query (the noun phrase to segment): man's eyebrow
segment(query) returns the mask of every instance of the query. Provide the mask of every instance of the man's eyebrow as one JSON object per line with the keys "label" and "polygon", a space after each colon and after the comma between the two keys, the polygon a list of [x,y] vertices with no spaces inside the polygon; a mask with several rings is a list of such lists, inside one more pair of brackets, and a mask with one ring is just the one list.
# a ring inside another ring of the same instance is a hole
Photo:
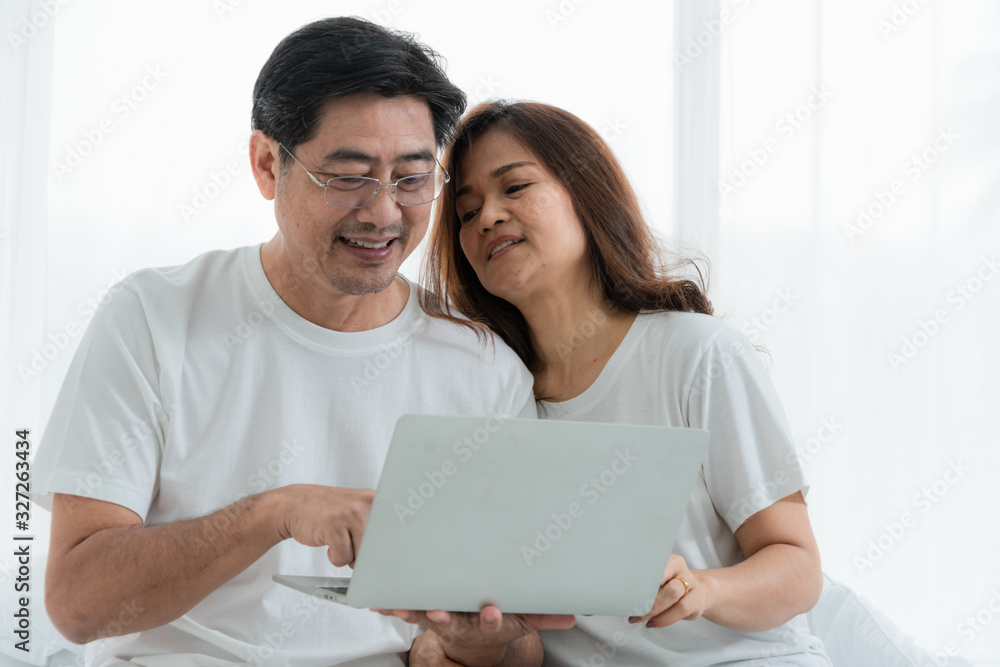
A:
{"label": "man's eyebrow", "polygon": [[[501,166],[491,171],[489,175],[491,179],[495,179],[499,178],[511,170],[523,166],[532,166],[536,163],[528,161],[519,161]],[[466,194],[471,190],[471,186],[465,185],[456,192],[456,199]]]}
{"label": "man's eyebrow", "polygon": [[[321,164],[326,165],[337,162],[359,162],[369,164],[376,164],[379,160],[377,157],[359,150],[348,148],[339,148],[331,151],[323,157]],[[397,164],[416,161],[428,161],[433,162],[435,158],[434,154],[428,149],[421,149],[416,151],[397,156],[393,161],[393,164]]]}

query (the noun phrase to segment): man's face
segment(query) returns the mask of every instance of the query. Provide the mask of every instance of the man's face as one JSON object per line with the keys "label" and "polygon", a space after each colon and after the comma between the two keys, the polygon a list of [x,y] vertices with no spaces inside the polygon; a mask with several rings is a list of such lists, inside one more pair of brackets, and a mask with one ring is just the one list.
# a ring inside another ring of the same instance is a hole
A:
{"label": "man's face", "polygon": [[[329,284],[341,293],[353,295],[372,294],[388,288],[405,258],[417,247],[427,229],[431,203],[414,206],[399,206],[391,197],[388,186],[382,186],[374,202],[361,209],[334,208],[325,202],[324,189],[316,185],[302,168],[290,159],[278,177],[275,195],[275,211],[286,259],[294,265],[319,267]],[[367,176],[388,184],[408,175],[434,172],[437,168],[433,124],[427,103],[412,97],[387,98],[372,94],[360,94],[326,101],[321,109],[318,131],[312,139],[291,149],[298,161],[323,183],[336,176]]]}

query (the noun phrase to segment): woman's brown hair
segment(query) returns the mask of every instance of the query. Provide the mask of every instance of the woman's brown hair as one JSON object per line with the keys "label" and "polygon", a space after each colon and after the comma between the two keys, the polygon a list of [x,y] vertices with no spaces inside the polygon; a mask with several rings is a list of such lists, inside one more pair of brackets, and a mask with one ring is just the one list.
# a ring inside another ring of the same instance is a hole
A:
{"label": "woman's brown hair", "polygon": [[[712,307],[706,295],[705,277],[696,260],[688,258],[667,265],[663,252],[642,215],[638,200],[611,150],[592,127],[564,110],[540,103],[491,101],[478,105],[460,122],[443,164],[452,177],[438,201],[436,219],[428,250],[421,301],[426,312],[468,324],[453,315],[452,309],[499,334],[533,373],[542,369],[524,316],[508,302],[485,291],[459,245],[460,222],[456,210],[456,191],[462,178],[462,166],[474,142],[493,129],[510,136],[532,153],[566,187],[586,236],[591,269],[610,305],[621,312],[660,311],[684,311],[712,314]],[[673,275],[684,267],[695,269],[696,280]]]}

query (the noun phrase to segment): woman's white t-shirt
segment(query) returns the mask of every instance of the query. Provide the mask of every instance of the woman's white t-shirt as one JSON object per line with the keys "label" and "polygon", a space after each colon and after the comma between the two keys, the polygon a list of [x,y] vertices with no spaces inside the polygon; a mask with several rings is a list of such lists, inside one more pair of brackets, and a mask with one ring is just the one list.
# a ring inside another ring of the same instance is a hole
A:
{"label": "woman's white t-shirt", "polygon": [[[756,350],[736,330],[714,317],[691,313],[640,313],[596,381],[582,394],[564,402],[539,402],[539,417],[553,419],[701,428],[710,431],[709,449],[673,550],[693,569],[722,568],[744,560],[734,534],[747,517],[791,494],[808,489],[780,402]],[[803,616],[767,632],[743,633],[700,619],[657,629],[628,624],[622,617],[579,617],[573,630],[541,632],[545,649],[545,665],[574,667],[610,665],[687,667],[717,665],[763,665],[830,666],[819,640],[809,634]],[[620,563],[608,563],[608,567],[628,567],[625,556]]]}

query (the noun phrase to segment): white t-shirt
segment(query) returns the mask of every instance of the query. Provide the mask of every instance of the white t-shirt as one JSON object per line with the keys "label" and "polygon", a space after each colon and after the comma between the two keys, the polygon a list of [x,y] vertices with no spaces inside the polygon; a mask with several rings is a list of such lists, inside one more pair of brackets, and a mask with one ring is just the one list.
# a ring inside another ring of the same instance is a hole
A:
{"label": "white t-shirt", "polygon": [[[673,312],[640,314],[597,379],[584,393],[568,401],[539,403],[540,417],[588,421],[702,428],[711,432],[709,449],[673,550],[693,569],[720,568],[743,561],[734,532],[752,514],[797,491],[808,491],[779,400],[756,351],[731,327],[712,316]],[[613,665],[689,667],[715,665],[785,665],[830,667],[819,640],[809,635],[803,617],[765,633],[741,633],[704,620],[681,621],[664,629],[646,629],[643,624],[631,625],[622,617],[579,617],[573,630],[542,632],[547,666]],[[625,561],[607,566],[624,567]]]}
{"label": "white t-shirt", "polygon": [[[89,496],[130,508],[150,527],[205,515],[248,495],[292,483],[375,488],[397,418],[404,413],[535,416],[531,376],[510,349],[497,339],[495,349],[466,328],[428,316],[420,309],[414,284],[403,312],[384,326],[358,333],[335,332],[302,319],[279,298],[263,272],[258,246],[207,253],[180,267],[142,270],[125,279],[97,312],[80,345],[58,397],[32,470],[37,501],[50,508],[52,492]],[[324,548],[310,548],[287,539],[177,620],[154,630],[90,643],[87,654],[96,666],[127,660],[150,665],[401,665],[414,637],[414,626],[367,611],[326,602],[272,583],[273,573],[349,576],[350,569],[331,566]],[[142,610],[125,600],[119,620],[125,628]],[[193,654],[204,657],[140,658],[162,654]]]}

